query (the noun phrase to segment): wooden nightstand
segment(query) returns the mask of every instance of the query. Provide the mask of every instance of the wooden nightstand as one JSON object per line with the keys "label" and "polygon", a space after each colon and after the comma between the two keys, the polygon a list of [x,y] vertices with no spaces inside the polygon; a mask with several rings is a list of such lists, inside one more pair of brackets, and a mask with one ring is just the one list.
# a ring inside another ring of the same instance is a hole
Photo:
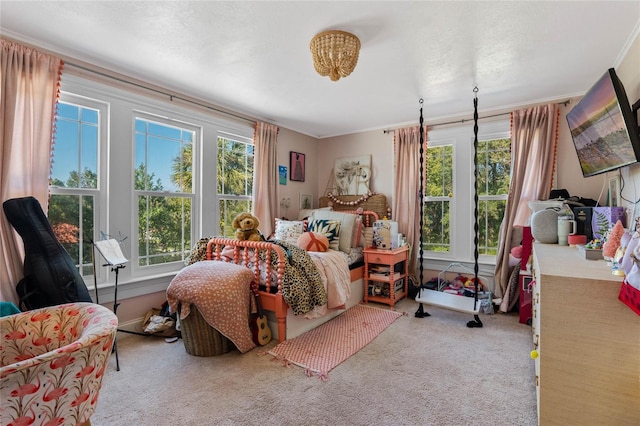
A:
{"label": "wooden nightstand", "polygon": [[372,301],[387,304],[393,307],[395,302],[407,295],[408,285],[408,245],[397,249],[388,250],[369,248],[364,248],[364,302]]}

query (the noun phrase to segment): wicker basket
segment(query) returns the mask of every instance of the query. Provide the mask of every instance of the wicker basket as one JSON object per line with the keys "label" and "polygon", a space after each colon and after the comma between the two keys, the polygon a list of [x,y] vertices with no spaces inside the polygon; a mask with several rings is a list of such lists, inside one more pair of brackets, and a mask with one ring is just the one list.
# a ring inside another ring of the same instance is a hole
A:
{"label": "wicker basket", "polygon": [[235,345],[231,341],[208,324],[196,306],[192,304],[190,308],[190,313],[184,320],[180,320],[181,334],[187,353],[196,356],[208,357],[210,356],[221,355],[235,349]]}

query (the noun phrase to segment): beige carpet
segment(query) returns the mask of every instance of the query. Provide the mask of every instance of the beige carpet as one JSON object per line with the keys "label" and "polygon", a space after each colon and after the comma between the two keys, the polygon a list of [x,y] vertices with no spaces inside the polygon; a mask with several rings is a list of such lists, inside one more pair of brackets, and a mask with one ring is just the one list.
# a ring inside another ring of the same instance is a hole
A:
{"label": "beige carpet", "polygon": [[478,329],[467,328],[468,315],[426,306],[432,317],[419,319],[413,316],[418,304],[411,300],[403,300],[395,307],[409,314],[399,318],[368,345],[334,369],[327,382],[301,374],[297,366],[284,367],[263,352],[276,345],[276,341],[242,355],[237,351],[214,357],[195,357],[186,353],[182,341],[170,344],[161,339],[119,334],[120,372],[115,371],[115,357],[106,373],[96,412],[91,419],[93,426],[134,425],[482,425],[537,425],[533,361],[529,357],[532,344],[530,327],[519,323],[516,314],[480,315],[486,327]]}

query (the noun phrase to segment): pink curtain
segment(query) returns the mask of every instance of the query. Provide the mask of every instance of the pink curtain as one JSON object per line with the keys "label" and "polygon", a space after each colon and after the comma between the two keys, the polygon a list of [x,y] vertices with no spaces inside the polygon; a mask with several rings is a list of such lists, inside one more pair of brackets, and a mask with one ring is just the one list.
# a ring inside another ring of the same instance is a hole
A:
{"label": "pink curtain", "polygon": [[[0,38],[2,50],[0,62],[0,75],[1,79],[0,94],[0,193],[2,202],[12,198],[31,196],[37,198],[46,213],[48,205],[48,187],[51,164],[53,125],[56,104],[59,97],[60,81],[63,65],[60,59]],[[22,277],[24,255],[21,237],[15,232],[2,211],[0,218],[0,256],[2,263],[0,270],[0,300],[18,302],[15,286]]]}
{"label": "pink curtain", "polygon": [[278,175],[277,154],[277,137],[279,129],[277,126],[265,123],[259,122],[255,124],[254,141],[254,169],[253,192],[253,215],[257,217],[260,222],[259,228],[266,239],[272,233],[278,205],[277,196]]}
{"label": "pink curtain", "polygon": [[503,298],[500,310],[506,312],[510,303],[507,289],[510,272],[509,265],[510,244],[513,227],[517,225],[526,225],[530,212],[527,203],[532,200],[547,200],[553,185],[553,177],[555,169],[558,134],[559,109],[557,104],[549,104],[527,109],[514,111],[511,115],[511,180],[504,218],[500,230],[498,253],[496,260],[495,277],[495,296]]}
{"label": "pink curtain", "polygon": [[[419,216],[420,211],[419,186],[420,172],[419,168],[420,164],[419,158],[420,142],[419,126],[394,130],[395,182],[395,187],[393,203],[393,217],[398,223],[399,232],[406,236],[408,244],[411,250],[409,260],[409,274],[415,274],[417,261],[422,261],[417,259],[420,241]],[[426,157],[426,130],[425,128],[424,141],[424,154]]]}

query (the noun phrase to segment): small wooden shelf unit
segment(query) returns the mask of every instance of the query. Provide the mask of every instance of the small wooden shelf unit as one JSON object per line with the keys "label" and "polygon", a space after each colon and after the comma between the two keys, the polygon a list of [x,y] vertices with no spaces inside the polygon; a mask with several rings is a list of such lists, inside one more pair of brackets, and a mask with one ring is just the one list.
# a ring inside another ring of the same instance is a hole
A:
{"label": "small wooden shelf unit", "polygon": [[408,247],[404,246],[396,249],[388,250],[369,248],[364,248],[364,302],[367,303],[370,301],[387,304],[393,307],[396,302],[407,295],[408,287]]}

